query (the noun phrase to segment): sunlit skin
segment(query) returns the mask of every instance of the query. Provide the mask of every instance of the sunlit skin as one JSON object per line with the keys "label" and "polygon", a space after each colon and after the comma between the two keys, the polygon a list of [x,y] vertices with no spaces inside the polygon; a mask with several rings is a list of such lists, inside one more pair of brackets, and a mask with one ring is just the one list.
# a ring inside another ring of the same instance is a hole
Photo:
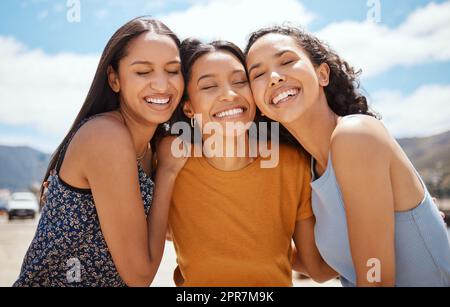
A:
{"label": "sunlit skin", "polygon": [[[120,111],[128,125],[132,125],[139,129],[143,127],[142,136],[134,136],[137,152],[144,152],[150,133],[152,136],[158,124],[168,121],[180,101],[183,92],[184,82],[181,72],[181,63],[178,48],[170,37],[153,33],[147,33],[134,43],[129,54],[119,62],[119,72],[115,72],[111,67],[109,74],[109,78],[112,89],[120,95],[121,106]],[[170,99],[168,104],[147,103],[149,99],[163,100]]]}
{"label": "sunlit skin", "polygon": [[[248,137],[245,128],[231,134],[226,128],[226,123],[242,123],[247,128],[249,123],[253,122],[255,116],[256,108],[248,82],[245,69],[241,63],[235,56],[228,52],[222,51],[216,51],[201,56],[194,64],[191,71],[191,76],[187,86],[189,99],[184,106],[184,112],[190,119],[196,114],[202,116],[202,125],[201,129],[209,123],[217,123],[222,127],[223,131],[224,151],[226,150],[226,144],[237,144],[237,139],[240,134],[245,138],[246,149],[248,146]],[[226,170],[234,170],[239,169],[249,164],[253,160],[249,157],[213,157],[207,159],[212,165],[219,169]],[[233,109],[242,109],[242,113],[235,115],[220,117],[221,112]],[[202,138],[207,139],[210,135],[204,134]]]}
{"label": "sunlit skin", "polygon": [[143,213],[143,202],[139,186],[137,164],[137,157],[141,158],[140,163],[147,174],[151,172],[151,151],[147,151],[148,143],[153,136],[158,125],[168,120],[180,101],[184,88],[184,83],[180,68],[180,57],[177,45],[170,37],[147,32],[134,39],[128,44],[125,57],[120,60],[118,71],[114,71],[111,66],[108,71],[108,79],[111,89],[120,96],[120,109],[102,114],[83,125],[77,133],[68,148],[59,176],[74,187],[91,189],[103,234],[119,274],[127,286],[148,286],[152,281],[158,269],[163,253],[170,199],[162,191],[171,191],[175,180],[174,174],[183,166],[185,160],[179,159],[172,163],[172,157],[163,145],[157,152],[158,162],[155,179],[155,190],[151,209],[147,219]]}
{"label": "sunlit skin", "polygon": [[[237,58],[226,52],[220,51],[204,55],[195,62],[192,68],[191,78],[186,85],[190,99],[184,105],[184,111],[187,116],[192,118],[196,114],[201,114],[203,118],[203,125],[212,122],[223,124],[228,121],[234,122],[238,121],[249,122],[254,120],[256,108],[249,85],[246,78],[245,68]],[[338,275],[321,258],[314,241],[314,217],[296,222],[293,238],[299,256],[293,259],[293,268],[312,277],[316,282],[323,282]],[[231,158],[207,158],[208,162],[220,170],[231,171],[240,169],[252,162],[249,158],[229,157]],[[214,115],[223,110],[236,106],[248,109],[241,116],[228,118],[224,120],[217,119]],[[169,232],[168,239],[172,238]]]}
{"label": "sunlit skin", "polygon": [[[393,286],[395,281],[394,212],[411,210],[421,202],[424,192],[420,182],[410,162],[398,144],[379,121],[372,117],[363,115],[347,118],[338,117],[329,107],[324,89],[329,84],[330,70],[327,64],[313,65],[308,55],[293,38],[279,34],[268,34],[257,40],[250,49],[247,59],[247,68],[249,69],[251,86],[256,103],[263,113],[284,125],[312,156],[317,162],[315,171],[319,176],[326,170],[330,152],[338,182],[343,194],[346,210],[352,256],[357,276],[357,284],[363,286]],[[371,258],[380,258],[382,269],[382,280],[378,283],[369,283],[366,278],[367,270],[366,261]],[[285,89],[300,89],[298,93],[277,104],[273,104],[273,97]]]}
{"label": "sunlit skin", "polygon": [[[251,86],[256,103],[263,113],[272,119],[286,123],[292,122],[303,112],[310,107],[316,100],[323,99],[323,91],[320,91],[320,86],[327,84],[319,79],[319,73],[317,68],[313,66],[306,53],[292,40],[288,36],[269,34],[257,41],[251,48],[251,53],[248,57],[247,64]],[[296,91],[296,95],[287,99],[274,104],[273,99],[279,94],[289,90]]]}

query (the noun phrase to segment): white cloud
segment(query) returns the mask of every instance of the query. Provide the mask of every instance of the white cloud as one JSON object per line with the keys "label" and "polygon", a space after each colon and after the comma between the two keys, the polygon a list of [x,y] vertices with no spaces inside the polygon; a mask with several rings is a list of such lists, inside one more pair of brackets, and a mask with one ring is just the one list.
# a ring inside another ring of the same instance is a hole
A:
{"label": "white cloud", "polygon": [[450,60],[450,1],[439,4],[431,3],[426,6],[415,11],[400,25],[395,30],[380,24],[369,22],[355,22],[349,21],[331,24],[318,32],[318,37],[329,42],[338,53],[356,67],[363,69],[363,77],[366,78],[380,74],[396,66],[409,66],[437,61]]}
{"label": "white cloud", "polygon": [[232,41],[241,47],[245,46],[247,36],[253,31],[261,27],[283,22],[293,22],[297,24],[308,25],[314,18],[314,14],[306,10],[299,1],[291,0],[277,0],[276,3],[271,0],[217,0],[195,5],[184,11],[171,13],[163,16],[157,16],[182,38],[186,38],[192,36],[207,40],[218,39],[224,39]]}
{"label": "white cloud", "polygon": [[[410,14],[402,24],[395,28],[389,28],[382,23],[347,21],[330,24],[316,33],[318,37],[330,43],[333,48],[337,50],[340,55],[358,68],[363,68],[363,78],[369,78],[382,73],[396,66],[411,66],[430,62],[450,60],[450,1],[438,4],[432,2]],[[305,8],[300,2],[293,0],[279,0],[275,3],[270,0],[210,0],[193,6],[184,11],[175,12],[158,17],[172,28],[182,38],[194,36],[207,40],[216,39],[225,39],[230,40],[244,48],[248,34],[261,27],[286,22],[290,22],[307,27],[315,18],[315,14]]]}
{"label": "white cloud", "polygon": [[66,53],[51,56],[39,50],[29,50],[15,39],[0,37],[0,103],[1,107],[0,122],[12,125],[30,125],[38,131],[50,135],[48,137],[61,136],[67,131],[79,110],[83,102],[95,72],[99,57],[94,55],[81,55]]}
{"label": "white cloud", "polygon": [[[49,55],[39,50],[27,48],[15,39],[0,36],[0,122],[9,125],[27,125],[36,129],[36,135],[30,137],[13,133],[0,135],[0,143],[27,144],[49,151],[65,133],[69,128],[84,101],[99,59],[99,55],[80,55],[68,53]],[[364,69],[364,76],[368,77],[376,75],[398,65],[409,65],[450,59],[450,1],[442,4],[430,4],[414,12],[397,28],[391,29],[381,24],[350,22],[333,23],[317,33],[319,37],[328,40],[337,51],[356,66]],[[190,36],[196,36],[206,40],[219,38],[234,41],[243,47],[250,32],[264,26],[289,21],[306,26],[316,17],[295,0],[260,1],[244,0],[202,0],[184,11],[176,12],[159,17],[183,38]],[[388,128],[398,137],[434,134],[450,129],[448,118],[450,114],[450,86],[427,85],[406,96],[400,92],[380,92],[373,94],[374,108],[381,113]],[[40,137],[44,134],[49,137],[44,140]],[[117,0],[110,2],[125,3]]]}
{"label": "white cloud", "polygon": [[383,121],[391,133],[396,137],[428,136],[450,130],[450,123],[449,119],[450,111],[450,85],[424,85],[410,95],[406,96],[399,91],[381,91],[372,95],[373,99],[373,108],[382,115]]}

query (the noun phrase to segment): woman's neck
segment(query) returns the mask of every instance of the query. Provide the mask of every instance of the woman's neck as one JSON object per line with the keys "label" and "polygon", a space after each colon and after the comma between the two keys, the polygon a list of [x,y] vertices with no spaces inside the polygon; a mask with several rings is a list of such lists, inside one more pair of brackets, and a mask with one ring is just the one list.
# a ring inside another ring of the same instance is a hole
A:
{"label": "woman's neck", "polygon": [[284,125],[288,130],[311,155],[317,161],[317,169],[320,174],[326,169],[330,150],[330,143],[332,134],[336,128],[339,117],[329,107],[324,93],[320,99],[299,118],[292,122]]}
{"label": "woman's neck", "polygon": [[[234,171],[239,170],[244,168],[250,164],[255,160],[255,157],[251,157],[250,152],[249,144],[250,144],[248,135],[246,132],[245,135],[240,136],[226,137],[224,135],[222,142],[223,146],[223,154],[219,157],[213,155],[213,150],[207,146],[203,146],[203,153],[207,162],[217,169],[224,171]],[[246,148],[239,148],[244,146],[241,145],[244,144]],[[242,150],[240,152],[238,148]]]}
{"label": "woman's neck", "polygon": [[137,119],[136,119],[124,109],[119,109],[117,112],[121,115],[122,119],[130,132],[133,142],[137,156],[141,156],[146,153],[148,148],[148,144],[154,135],[158,124],[152,124],[141,122]]}

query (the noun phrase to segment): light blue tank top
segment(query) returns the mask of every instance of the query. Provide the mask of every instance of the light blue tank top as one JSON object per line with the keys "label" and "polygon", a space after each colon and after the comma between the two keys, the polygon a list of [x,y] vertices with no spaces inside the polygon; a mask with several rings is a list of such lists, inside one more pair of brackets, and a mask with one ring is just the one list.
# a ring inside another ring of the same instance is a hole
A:
{"label": "light blue tank top", "polygon": [[[425,192],[423,200],[416,208],[406,212],[395,212],[395,244],[396,266],[396,286],[404,287],[413,286],[450,286],[450,242],[445,224],[426,187],[419,175],[417,173]],[[330,154],[326,171],[320,178],[315,179],[313,160],[312,165],[313,178],[311,183],[312,191],[312,207],[316,218],[315,233],[316,244],[324,260],[339,274],[343,286],[356,286],[356,275],[351,256],[345,208],[340,188],[336,179]]]}

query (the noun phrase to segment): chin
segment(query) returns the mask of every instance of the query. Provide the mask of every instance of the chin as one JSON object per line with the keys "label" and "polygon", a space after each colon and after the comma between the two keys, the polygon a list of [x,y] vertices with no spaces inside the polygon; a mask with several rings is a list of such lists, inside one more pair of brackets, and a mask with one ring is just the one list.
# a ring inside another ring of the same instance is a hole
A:
{"label": "chin", "polygon": [[170,117],[170,116],[168,117],[157,117],[159,118],[151,117],[152,118],[148,117],[147,116],[146,121],[152,124],[157,125],[165,123],[169,121]]}

